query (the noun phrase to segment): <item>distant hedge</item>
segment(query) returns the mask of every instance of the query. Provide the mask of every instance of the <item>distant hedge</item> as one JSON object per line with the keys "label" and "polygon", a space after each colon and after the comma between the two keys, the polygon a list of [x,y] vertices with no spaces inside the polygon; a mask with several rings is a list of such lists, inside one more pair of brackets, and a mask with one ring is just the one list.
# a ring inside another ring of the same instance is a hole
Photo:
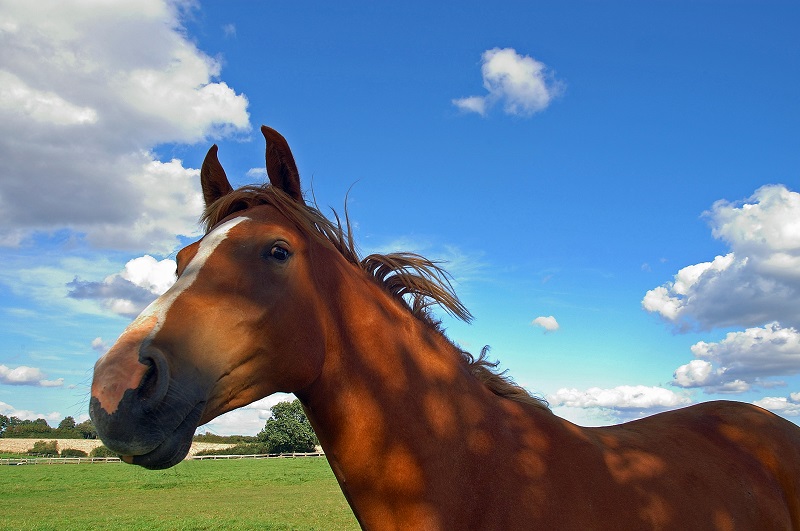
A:
{"label": "distant hedge", "polygon": [[241,444],[228,448],[213,450],[211,449],[199,451],[196,455],[200,456],[209,455],[242,455],[265,454],[270,453],[269,446],[265,443],[249,443],[245,444]]}
{"label": "distant hedge", "polygon": [[93,449],[90,453],[90,457],[119,457],[119,454],[112,451],[105,446],[101,445]]}
{"label": "distant hedge", "polygon": [[62,450],[60,454],[61,457],[86,457],[89,455],[85,451],[77,449],[68,448]]}
{"label": "distant hedge", "polygon": [[253,436],[245,436],[241,435],[225,436],[208,433],[196,435],[192,438],[194,442],[220,443],[227,444],[240,444],[253,443],[258,441],[257,437]]}

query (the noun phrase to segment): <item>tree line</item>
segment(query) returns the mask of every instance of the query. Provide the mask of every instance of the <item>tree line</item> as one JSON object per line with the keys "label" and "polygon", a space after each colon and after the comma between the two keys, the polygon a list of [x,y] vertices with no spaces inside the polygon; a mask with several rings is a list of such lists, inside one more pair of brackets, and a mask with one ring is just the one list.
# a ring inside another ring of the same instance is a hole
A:
{"label": "tree line", "polygon": [[13,416],[0,415],[0,437],[11,438],[33,438],[52,439],[56,438],[71,439],[97,439],[97,433],[91,419],[77,424],[73,416],[67,416],[60,422],[57,428],[52,428],[45,419],[41,418],[34,420],[21,419]]}
{"label": "tree line", "polygon": [[[235,444],[233,448],[215,451],[205,451],[199,455],[220,454],[256,454],[304,452],[313,452],[319,443],[298,399],[291,402],[282,402],[273,406],[271,416],[266,422],[264,429],[255,436],[224,436],[209,434],[195,436],[194,441]],[[62,439],[97,439],[97,433],[91,419],[77,424],[71,415],[63,419],[56,428],[51,428],[45,419],[25,420],[12,416],[0,415],[0,437],[13,438]]]}

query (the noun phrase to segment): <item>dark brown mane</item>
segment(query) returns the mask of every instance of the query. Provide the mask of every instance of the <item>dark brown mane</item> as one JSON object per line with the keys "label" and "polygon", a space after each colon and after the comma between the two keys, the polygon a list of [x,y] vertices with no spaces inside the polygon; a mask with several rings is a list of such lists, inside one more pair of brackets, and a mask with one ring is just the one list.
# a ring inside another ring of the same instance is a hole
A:
{"label": "dark brown mane", "polygon": [[[438,322],[428,309],[437,304],[453,316],[467,322],[472,319],[472,315],[458,298],[450,282],[450,275],[435,262],[414,253],[373,254],[361,259],[353,239],[349,219],[346,214],[344,223],[334,211],[335,222],[327,219],[316,207],[297,201],[279,189],[267,184],[262,186],[251,185],[242,187],[223,196],[208,207],[201,220],[207,233],[222,220],[236,213],[260,205],[268,204],[275,207],[305,233],[323,243],[331,245],[351,263],[359,267],[407,308],[414,316],[441,332]],[[460,351],[463,360],[472,374],[486,385],[493,393],[509,399],[547,409],[546,401],[533,396],[502,373],[496,371],[497,364],[487,359],[488,349],[484,348],[477,359],[465,351]]]}

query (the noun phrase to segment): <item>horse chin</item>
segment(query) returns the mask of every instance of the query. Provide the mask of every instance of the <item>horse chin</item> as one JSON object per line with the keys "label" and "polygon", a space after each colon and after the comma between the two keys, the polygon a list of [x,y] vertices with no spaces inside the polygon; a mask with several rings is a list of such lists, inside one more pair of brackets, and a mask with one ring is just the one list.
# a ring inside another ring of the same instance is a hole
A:
{"label": "horse chin", "polygon": [[156,448],[145,454],[129,456],[122,456],[123,461],[153,470],[169,468],[181,462],[189,452],[193,436],[204,408],[205,403],[199,403],[195,407],[178,427],[161,442]]}

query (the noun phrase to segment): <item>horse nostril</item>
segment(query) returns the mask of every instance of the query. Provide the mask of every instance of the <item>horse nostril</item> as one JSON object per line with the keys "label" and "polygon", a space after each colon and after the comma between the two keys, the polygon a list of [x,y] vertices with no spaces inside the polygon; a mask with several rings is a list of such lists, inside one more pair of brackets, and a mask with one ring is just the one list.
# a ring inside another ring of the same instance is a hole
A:
{"label": "horse nostril", "polygon": [[142,378],[136,392],[145,410],[151,410],[160,404],[167,392],[169,385],[169,367],[162,351],[152,346],[148,346],[140,351],[140,363],[150,366]]}

